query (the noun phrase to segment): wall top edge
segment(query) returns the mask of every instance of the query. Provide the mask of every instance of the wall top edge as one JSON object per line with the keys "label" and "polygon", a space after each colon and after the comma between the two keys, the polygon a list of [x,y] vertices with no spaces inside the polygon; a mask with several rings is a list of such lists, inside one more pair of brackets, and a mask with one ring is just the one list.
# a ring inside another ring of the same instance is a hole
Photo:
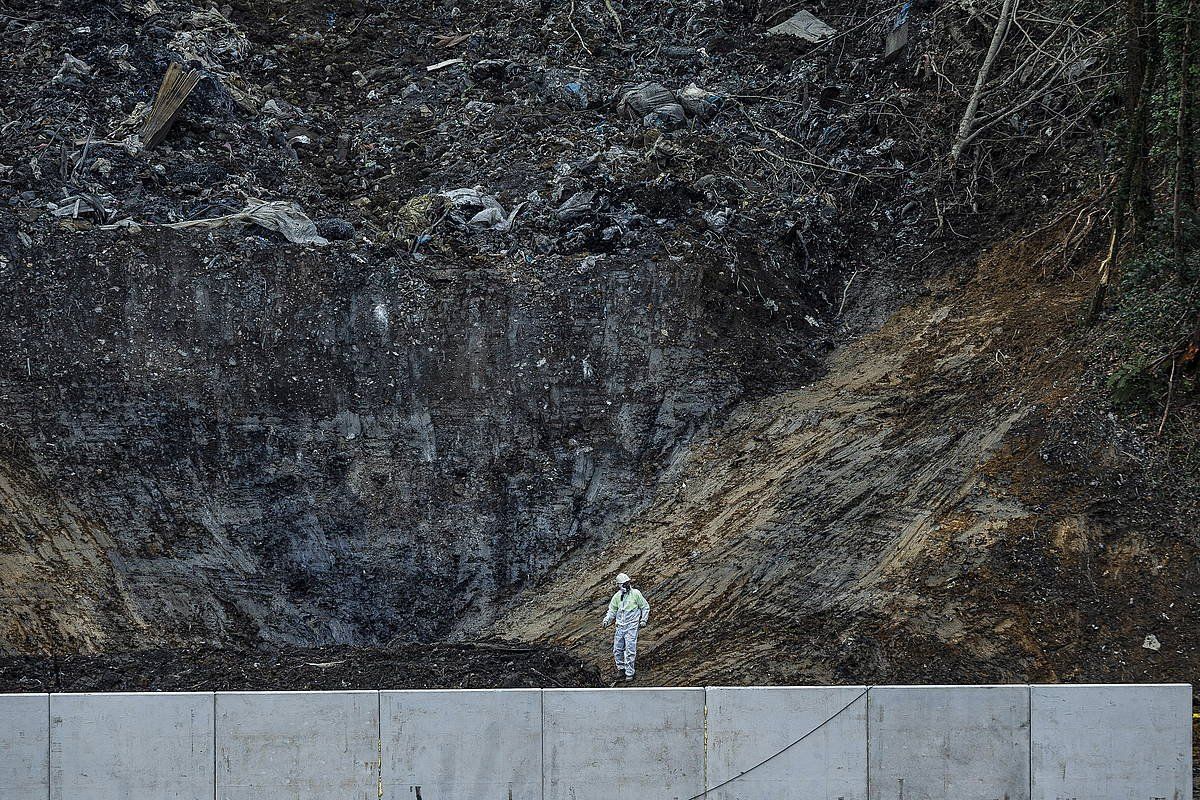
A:
{"label": "wall top edge", "polygon": [[62,698],[66,699],[100,697],[120,697],[124,698],[141,697],[203,697],[210,698],[217,693],[210,691],[170,691],[156,692],[151,691],[147,692],[52,692],[47,694],[51,698]]}
{"label": "wall top edge", "polygon": [[514,694],[522,694],[541,693],[544,689],[524,687],[520,688],[462,688],[440,689],[382,689],[378,690],[380,694],[394,695],[399,694],[493,694],[497,693]]}
{"label": "wall top edge", "polygon": [[1179,689],[1186,688],[1191,690],[1194,684],[1188,683],[1049,683],[1047,684],[1030,684],[1031,688],[1140,688],[1170,688]]}
{"label": "wall top edge", "polygon": [[677,692],[740,690],[897,690],[1004,689],[1024,688],[1035,689],[1167,689],[1194,691],[1192,683],[1039,683],[1031,684],[1015,683],[1011,684],[890,684],[868,685],[861,684],[817,685],[719,685],[675,687],[492,688],[450,689],[367,689],[256,691],[163,691],[119,692],[0,692],[0,698],[145,697],[177,697],[249,696],[410,694],[476,694],[501,693],[514,694],[542,692],[567,693],[595,692],[614,693]]}

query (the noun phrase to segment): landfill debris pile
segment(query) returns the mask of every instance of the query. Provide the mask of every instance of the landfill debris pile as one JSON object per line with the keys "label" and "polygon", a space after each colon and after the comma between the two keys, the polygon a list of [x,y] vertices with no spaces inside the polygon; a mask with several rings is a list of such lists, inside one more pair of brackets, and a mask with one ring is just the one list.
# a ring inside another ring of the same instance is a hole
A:
{"label": "landfill debris pile", "polygon": [[946,157],[989,31],[989,17],[961,5],[829,2],[813,8],[700,0],[672,3],[441,0],[430,2],[114,0],[84,4],[52,0],[4,7],[0,126],[0,494],[10,514],[0,525],[0,648],[24,651],[215,643],[369,644],[469,634],[491,623],[510,596],[546,577],[569,553],[610,543],[690,441],[741,400],[804,385],[822,372],[828,352],[872,328],[951,265],[1088,184],[1087,160],[1107,114],[1103,96],[1076,91],[1105,70],[1101,53],[1071,63],[1071,90],[1054,85],[1025,103],[1041,73],[1014,78],[988,97],[1000,114],[952,167]]}
{"label": "landfill debris pile", "polygon": [[234,649],[188,648],[52,658],[41,656],[0,656],[0,690],[13,693],[44,692],[169,691],[335,691],[350,688],[388,689],[393,688],[447,689],[571,687],[595,686],[601,681],[597,669],[557,649],[480,641],[476,643],[404,644],[378,648],[331,646],[313,648],[283,647],[251,653]]}

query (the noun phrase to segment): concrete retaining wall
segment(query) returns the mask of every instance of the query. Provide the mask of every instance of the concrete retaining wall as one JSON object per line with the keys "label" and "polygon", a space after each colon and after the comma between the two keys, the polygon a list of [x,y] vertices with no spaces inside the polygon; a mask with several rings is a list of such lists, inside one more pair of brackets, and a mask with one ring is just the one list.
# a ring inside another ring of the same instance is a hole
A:
{"label": "concrete retaining wall", "polygon": [[1192,749],[1190,740],[1192,697],[1189,685],[1049,685],[1032,687],[1032,797],[1036,800],[1054,800],[1061,798],[1096,800],[1189,800],[1192,796]]}
{"label": "concrete retaining wall", "polygon": [[536,690],[381,691],[382,794],[385,800],[413,800],[419,793],[422,798],[496,798],[500,800],[539,800],[542,795],[542,691]]}
{"label": "concrete retaining wall", "polygon": [[543,691],[543,727],[544,800],[610,800],[614,797],[652,797],[661,800],[684,800],[701,793],[704,788],[704,725],[705,689],[571,689]]}
{"label": "concrete retaining wall", "polygon": [[869,697],[869,800],[959,800],[963,798],[1006,798],[1010,800],[1028,800],[1030,791],[1030,695],[1028,686],[886,686],[873,688]]}
{"label": "concrete retaining wall", "polygon": [[0,695],[0,800],[259,800],[377,800],[462,798],[466,800],[588,800],[624,796],[687,800],[704,794],[713,800],[759,800],[763,798],[830,800],[1130,800],[1190,800],[1192,793],[1190,685],[1023,686],[995,687],[775,687],[671,689]]}
{"label": "concrete retaining wall", "polygon": [[217,693],[215,698],[217,759],[216,800],[333,800],[378,800],[379,762],[379,693],[374,691],[306,692]]}
{"label": "concrete retaining wall", "polygon": [[707,689],[707,786],[710,800],[864,800],[867,793],[867,694],[865,686],[848,687],[714,688]]}
{"label": "concrete retaining wall", "polygon": [[213,744],[214,740],[213,695],[209,693],[56,694],[50,696],[50,800],[81,798],[92,800],[212,800],[214,780]]}
{"label": "concrete retaining wall", "polygon": [[49,774],[49,695],[0,694],[0,798],[44,798],[48,796]]}

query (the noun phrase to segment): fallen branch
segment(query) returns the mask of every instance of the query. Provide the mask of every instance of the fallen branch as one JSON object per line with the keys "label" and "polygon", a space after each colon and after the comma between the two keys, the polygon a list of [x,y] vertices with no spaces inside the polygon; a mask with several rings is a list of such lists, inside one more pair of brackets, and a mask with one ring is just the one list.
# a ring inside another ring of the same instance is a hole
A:
{"label": "fallen branch", "polygon": [[568,22],[570,27],[575,34],[579,41],[581,46],[588,55],[593,55],[592,51],[588,48],[574,22],[575,1],[571,0],[570,5]]}
{"label": "fallen branch", "polygon": [[1172,358],[1168,387],[1168,391],[1164,411],[1156,436],[1161,437],[1165,428],[1167,420],[1173,393],[1174,377],[1176,364],[1176,360]]}

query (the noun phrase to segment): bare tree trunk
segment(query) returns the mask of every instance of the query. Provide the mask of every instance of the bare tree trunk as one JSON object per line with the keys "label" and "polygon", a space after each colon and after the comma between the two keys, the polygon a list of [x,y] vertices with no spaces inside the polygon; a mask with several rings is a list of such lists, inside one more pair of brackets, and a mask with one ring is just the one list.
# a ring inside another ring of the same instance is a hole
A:
{"label": "bare tree trunk", "polygon": [[1087,322],[1095,322],[1103,308],[1124,238],[1124,230],[1131,197],[1146,144],[1152,78],[1146,31],[1146,0],[1128,0],[1127,64],[1125,95],[1126,118],[1128,126],[1121,170],[1114,195],[1109,247],[1099,269],[1099,281],[1085,317]]}
{"label": "bare tree trunk", "polygon": [[1142,90],[1138,116],[1139,130],[1137,158],[1130,201],[1134,225],[1134,236],[1140,236],[1153,223],[1154,213],[1151,166],[1149,157],[1151,147],[1149,105],[1155,89],[1161,53],[1158,27],[1157,0],[1145,0],[1145,16],[1141,29],[1141,46],[1146,56],[1146,69]]}
{"label": "bare tree trunk", "polygon": [[1013,0],[1003,0],[996,26],[988,51],[977,75],[976,83],[961,121],[950,155],[950,164],[955,164],[967,142],[974,122],[983,90],[988,80],[991,69],[1009,29],[1013,4]]}
{"label": "bare tree trunk", "polygon": [[1180,279],[1184,277],[1183,221],[1185,216],[1193,216],[1196,186],[1195,181],[1194,124],[1195,88],[1191,73],[1192,67],[1192,50],[1195,45],[1196,16],[1198,9],[1197,0],[1189,0],[1181,43],[1179,85],[1179,102],[1176,121],[1176,166],[1173,193],[1173,230],[1172,240],[1177,272]]}

